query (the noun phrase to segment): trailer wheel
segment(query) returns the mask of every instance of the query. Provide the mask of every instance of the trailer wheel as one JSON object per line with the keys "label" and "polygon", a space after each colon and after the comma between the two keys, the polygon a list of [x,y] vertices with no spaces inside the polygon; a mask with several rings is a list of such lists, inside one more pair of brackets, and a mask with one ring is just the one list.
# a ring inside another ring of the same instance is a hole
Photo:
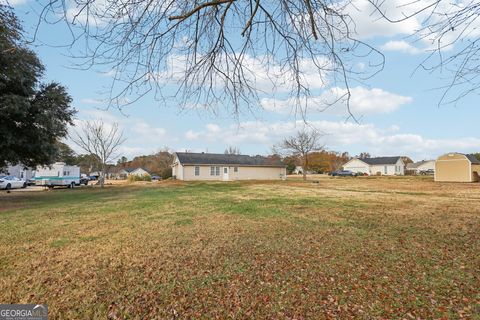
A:
{"label": "trailer wheel", "polygon": [[27,183],[25,182],[22,187],[23,188],[27,188]]}
{"label": "trailer wheel", "polygon": [[71,182],[70,187],[72,190],[75,186],[75,182]]}
{"label": "trailer wheel", "polygon": [[8,183],[5,188],[6,190],[10,190],[11,189],[11,185],[12,184]]}

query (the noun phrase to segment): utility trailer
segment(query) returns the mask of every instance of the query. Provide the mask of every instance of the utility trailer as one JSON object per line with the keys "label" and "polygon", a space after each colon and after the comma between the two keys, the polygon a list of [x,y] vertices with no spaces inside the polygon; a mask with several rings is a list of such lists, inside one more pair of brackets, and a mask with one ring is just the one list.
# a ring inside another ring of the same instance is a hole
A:
{"label": "utility trailer", "polygon": [[73,188],[80,185],[80,168],[77,166],[71,166],[67,165],[63,162],[57,162],[49,166],[39,166],[36,168],[35,181],[36,186],[43,186],[52,188],[56,186],[67,186],[65,187]]}

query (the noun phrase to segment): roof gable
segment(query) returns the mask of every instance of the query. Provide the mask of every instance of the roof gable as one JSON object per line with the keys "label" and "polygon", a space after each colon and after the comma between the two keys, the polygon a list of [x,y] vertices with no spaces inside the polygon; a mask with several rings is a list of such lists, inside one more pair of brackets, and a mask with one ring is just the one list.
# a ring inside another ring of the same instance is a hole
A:
{"label": "roof gable", "polygon": [[351,162],[355,161],[359,161],[368,166],[368,164],[360,158],[352,158],[343,165],[344,167],[349,165]]}
{"label": "roof gable", "polygon": [[286,166],[278,159],[274,159],[260,156],[256,156],[227,154],[199,153],[176,152],[176,155],[179,161],[183,165],[232,165],[255,166],[282,167]]}

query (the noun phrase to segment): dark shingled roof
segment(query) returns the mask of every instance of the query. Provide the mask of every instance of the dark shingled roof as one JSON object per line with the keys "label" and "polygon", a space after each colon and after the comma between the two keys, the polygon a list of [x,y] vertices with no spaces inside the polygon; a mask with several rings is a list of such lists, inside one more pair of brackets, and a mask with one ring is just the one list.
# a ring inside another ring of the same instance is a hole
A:
{"label": "dark shingled roof", "polygon": [[474,154],[466,154],[465,156],[469,159],[472,164],[480,164],[480,160],[478,160]]}
{"label": "dark shingled roof", "polygon": [[182,165],[188,164],[193,165],[230,165],[253,166],[278,167],[286,167],[280,160],[259,156],[240,155],[228,154],[195,153],[183,152],[177,152],[176,154],[179,160]]}
{"label": "dark shingled roof", "polygon": [[370,165],[387,165],[396,164],[399,158],[402,158],[399,156],[396,156],[392,157],[383,157],[367,158],[358,159]]}
{"label": "dark shingled roof", "polygon": [[434,160],[423,160],[418,162],[412,163],[408,163],[406,167],[408,168],[406,169],[413,169],[417,168],[423,164],[428,163],[426,162],[436,161]]}

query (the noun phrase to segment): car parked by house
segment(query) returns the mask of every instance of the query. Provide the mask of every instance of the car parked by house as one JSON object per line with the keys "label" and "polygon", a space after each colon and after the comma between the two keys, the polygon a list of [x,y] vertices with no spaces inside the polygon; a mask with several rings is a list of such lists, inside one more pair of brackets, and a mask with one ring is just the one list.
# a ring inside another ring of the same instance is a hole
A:
{"label": "car parked by house", "polygon": [[433,169],[426,169],[428,170],[423,170],[419,171],[419,174],[422,175],[433,175],[435,174],[435,170]]}
{"label": "car parked by house", "polygon": [[350,176],[354,177],[358,175],[354,172],[349,170],[339,170],[337,171],[333,171],[331,174],[331,176],[342,176],[340,177]]}
{"label": "car parked by house", "polygon": [[28,187],[26,181],[10,175],[11,176],[0,176],[0,189],[10,190],[11,189],[20,188],[24,188]]}

